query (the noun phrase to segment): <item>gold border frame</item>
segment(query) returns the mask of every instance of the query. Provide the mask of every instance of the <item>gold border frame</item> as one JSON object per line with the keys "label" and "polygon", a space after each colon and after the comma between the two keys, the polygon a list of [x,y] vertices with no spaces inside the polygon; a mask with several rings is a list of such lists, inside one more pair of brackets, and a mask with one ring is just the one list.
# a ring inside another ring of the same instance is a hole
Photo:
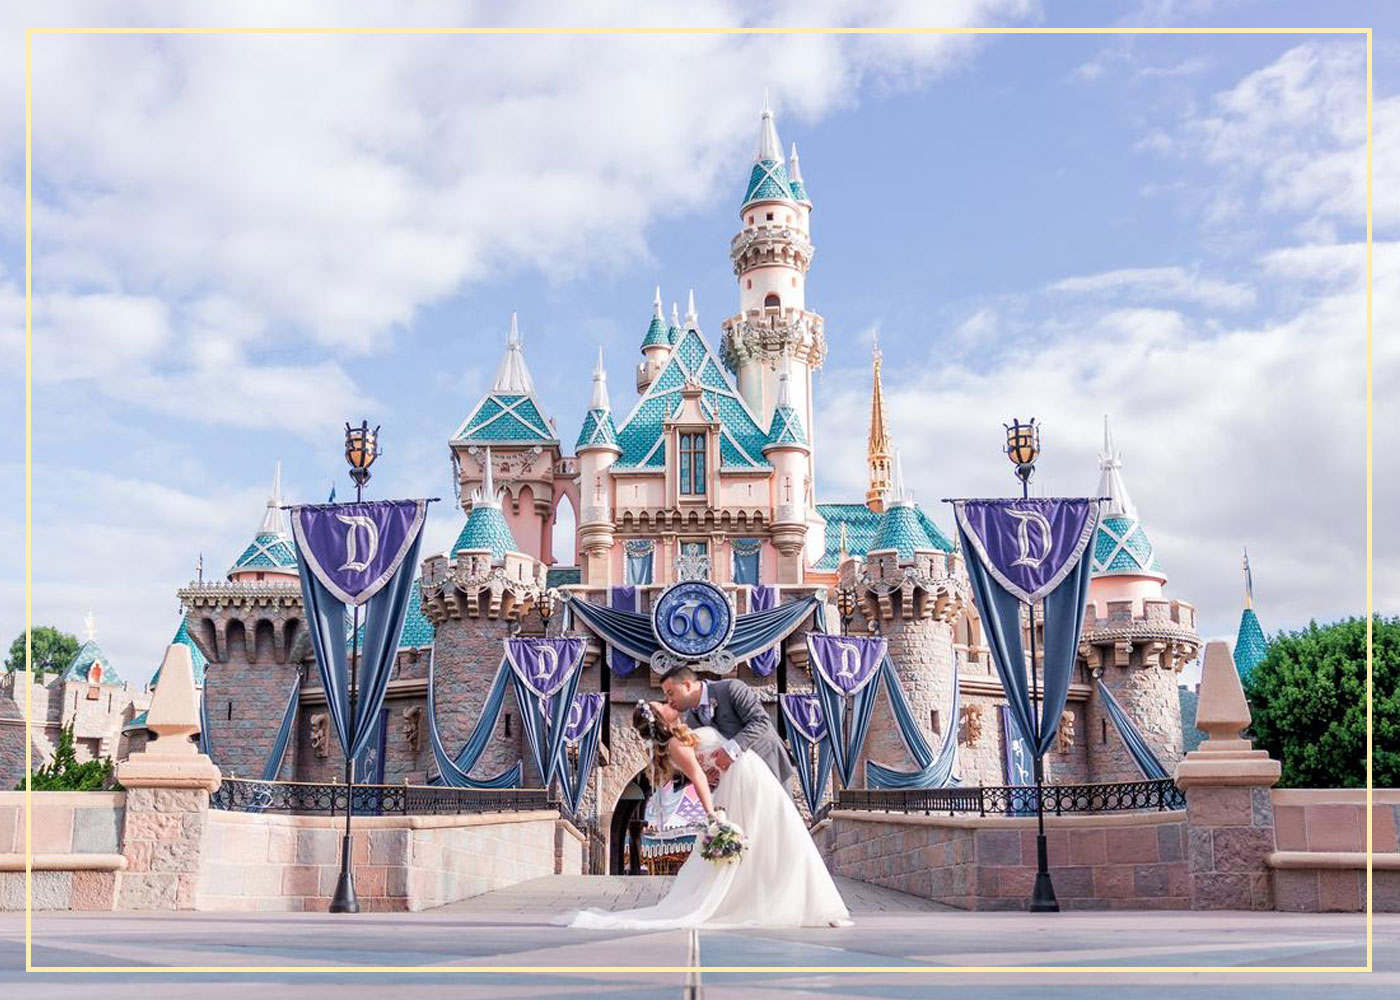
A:
{"label": "gold border frame", "polygon": [[[763,34],[910,35],[1364,35],[1366,44],[1366,521],[1366,610],[1367,658],[1366,699],[1366,964],[1359,966],[1150,966],[1136,965],[948,966],[944,965],[858,966],[163,966],[35,966],[32,962],[32,789],[25,787],[25,972],[163,973],[176,972],[414,973],[419,972],[481,974],[519,972],[560,973],[644,971],[662,973],[727,972],[888,973],[1017,972],[1366,972],[1373,972],[1373,790],[1372,786],[1373,558],[1373,292],[1373,32],[1371,28],[951,28],[900,29],[896,28],[584,28],[562,29],[480,28],[191,28],[25,29],[25,635],[26,671],[32,673],[32,40],[35,35],[139,34],[144,35],[250,34],[273,35],[434,35],[613,34],[624,35]],[[26,773],[32,773],[32,685],[26,685]]]}

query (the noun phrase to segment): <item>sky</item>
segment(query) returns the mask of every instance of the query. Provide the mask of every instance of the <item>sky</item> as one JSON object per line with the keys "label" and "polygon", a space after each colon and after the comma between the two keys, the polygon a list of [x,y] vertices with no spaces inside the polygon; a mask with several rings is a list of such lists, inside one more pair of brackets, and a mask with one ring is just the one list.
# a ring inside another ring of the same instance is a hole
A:
{"label": "sky", "polygon": [[[1036,416],[1044,427],[1038,488],[1051,495],[1095,489],[1104,415],[1110,416],[1127,483],[1170,579],[1167,594],[1196,604],[1203,638],[1233,638],[1242,603],[1241,547],[1249,546],[1257,609],[1268,632],[1362,613],[1365,606],[1365,37],[1312,35],[394,35],[46,35],[33,37],[33,620],[80,634],[88,612],[117,671],[139,684],[149,677],[179,622],[176,595],[202,555],[207,578],[221,576],[258,527],[276,461],[290,502],[349,492],[341,451],[345,420],[383,426],[369,496],[438,496],[424,551],[445,549],[465,516],[453,506],[447,439],[488,387],[515,310],[538,391],[568,449],[587,407],[592,359],[602,346],[615,410],[626,412],[656,284],[668,305],[694,289],[702,328],[714,346],[738,295],[728,258],[766,91],[784,144],[797,143],[813,210],[808,305],[825,316],[829,353],[815,386],[818,500],[862,497],[872,341],[878,333],[891,425],[910,489],[946,529],[945,495],[1007,495],[1017,487],[1000,447],[1006,420]],[[1399,352],[1385,331],[1400,303],[1400,33],[1393,9],[1362,5],[1256,2],[1055,3],[997,0],[869,5],[839,0],[761,5],[701,0],[677,14],[623,4],[255,3],[218,6],[164,3],[6,5],[0,19],[0,249],[0,395],[9,445],[0,453],[0,640],[23,630],[24,30],[27,26],[665,26],[1374,27],[1375,607],[1400,612],[1400,554],[1386,515],[1400,499],[1390,445]]]}

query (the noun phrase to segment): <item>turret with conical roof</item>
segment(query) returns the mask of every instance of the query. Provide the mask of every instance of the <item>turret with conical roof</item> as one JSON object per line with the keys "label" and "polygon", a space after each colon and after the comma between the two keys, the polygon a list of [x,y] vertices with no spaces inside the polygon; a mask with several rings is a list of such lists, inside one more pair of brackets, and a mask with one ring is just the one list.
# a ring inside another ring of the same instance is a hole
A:
{"label": "turret with conical roof", "polygon": [[641,344],[641,350],[645,360],[638,365],[636,373],[636,387],[639,392],[645,392],[669,360],[673,341],[664,317],[660,287],[656,286],[653,302],[653,313]]}
{"label": "turret with conical roof", "polygon": [[454,460],[459,499],[464,510],[469,509],[470,499],[486,477],[485,457],[488,447],[497,465],[491,474],[504,493],[499,511],[519,545],[519,551],[548,564],[553,561],[552,542],[557,496],[556,471],[561,455],[556,428],[538,396],[527,364],[517,315],[512,312],[504,353],[492,384],[449,441]]}
{"label": "turret with conical roof", "polygon": [[237,558],[228,573],[228,580],[235,582],[246,582],[267,579],[295,579],[298,575],[297,562],[282,504],[281,467],[279,461],[275,467],[273,483],[262,522],[253,540]]}
{"label": "turret with conical roof", "polygon": [[[1099,466],[1100,522],[1093,542],[1092,573],[1079,653],[1093,677],[1102,680],[1169,771],[1182,754],[1181,708],[1176,676],[1199,649],[1193,605],[1163,596],[1166,577],[1124,481],[1122,456],[1116,449],[1109,420],[1105,416]],[[1108,708],[1095,690],[1085,707],[1087,732],[1101,741],[1087,757],[1088,781],[1104,782],[1135,780],[1141,776],[1120,740],[1102,737],[1114,728]]]}
{"label": "turret with conical roof", "polygon": [[810,209],[811,203],[806,191],[804,182],[801,175],[797,147],[795,141],[791,147],[789,161],[790,187],[793,198]]}
{"label": "turret with conical roof", "polygon": [[1247,548],[1243,555],[1243,567],[1245,590],[1243,608],[1232,659],[1242,680],[1247,680],[1255,667],[1263,660],[1267,653],[1267,640],[1253,606],[1252,577]]}
{"label": "turret with conical roof", "polygon": [[470,513],[464,526],[452,548],[450,555],[465,550],[489,550],[493,559],[501,559],[507,551],[518,551],[517,543],[502,513],[502,506],[495,487],[491,459],[491,449],[487,446],[483,460],[484,477],[483,482],[472,495]]}

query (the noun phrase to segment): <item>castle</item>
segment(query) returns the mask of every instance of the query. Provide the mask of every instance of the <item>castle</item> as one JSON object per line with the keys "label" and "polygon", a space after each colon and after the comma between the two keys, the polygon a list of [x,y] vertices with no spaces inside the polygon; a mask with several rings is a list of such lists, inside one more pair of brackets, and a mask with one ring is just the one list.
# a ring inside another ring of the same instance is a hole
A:
{"label": "castle", "polygon": [[[565,597],[644,611],[661,588],[681,578],[707,577],[733,596],[739,613],[752,609],[756,584],[775,584],[780,602],[818,594],[829,629],[885,636],[914,715],[934,745],[952,731],[959,745],[955,776],[967,785],[1008,783],[1004,700],[956,545],[905,490],[882,395],[881,354],[874,354],[866,495],[851,503],[818,500],[813,378],[828,350],[824,319],[806,306],[806,282],[813,258],[812,211],[795,147],[785,156],[771,111],[765,111],[729,254],[738,288],[738,310],[706,332],[691,295],[685,314],[665,310],[658,289],[633,373],[638,399],[614,411],[601,351],[592,372],[592,397],[570,455],[534,386],[514,317],[494,381],[447,441],[464,524],[450,551],[425,558],[421,570],[421,602],[411,607],[364,781],[421,783],[434,776],[425,716],[429,658],[434,664],[438,729],[451,752],[471,735],[508,635],[559,634]],[[1078,663],[1057,745],[1047,757],[1048,780],[1060,783],[1136,780],[1140,774],[1111,725],[1095,681],[1102,679],[1169,769],[1183,753],[1176,675],[1199,651],[1193,606],[1164,596],[1165,575],[1123,480],[1122,463],[1106,424],[1098,496],[1110,497],[1093,547],[1094,573]],[[212,755],[226,774],[256,778],[267,762],[292,685],[303,677],[296,729],[278,774],[284,779],[331,781],[344,770],[326,726],[326,708],[305,627],[293,551],[275,485],[261,526],[222,582],[195,581],[181,589],[183,632],[208,661],[203,693]],[[614,858],[647,793],[644,750],[628,725],[630,703],[655,690],[658,679],[644,662],[630,672],[593,638],[579,690],[606,691],[612,711],[586,807],[612,839]],[[762,675],[741,661],[731,674],[755,686],[771,710],[780,692],[811,690],[803,633],[817,625],[811,620],[785,642],[776,670]],[[523,758],[528,784],[538,784],[512,696],[475,774],[490,775]],[[862,756],[899,768],[913,765],[882,696]],[[576,512],[576,567],[560,566],[551,547],[557,513],[566,500]]]}

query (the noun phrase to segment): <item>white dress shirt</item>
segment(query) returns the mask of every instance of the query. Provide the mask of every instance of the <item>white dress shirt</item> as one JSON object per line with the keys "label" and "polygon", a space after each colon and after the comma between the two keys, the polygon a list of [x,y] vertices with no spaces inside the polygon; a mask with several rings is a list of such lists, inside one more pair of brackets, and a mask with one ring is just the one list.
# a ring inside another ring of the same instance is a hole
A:
{"label": "white dress shirt", "polygon": [[[734,739],[730,738],[723,744],[723,748],[732,761],[737,760],[742,751],[742,749]],[[701,684],[700,697],[697,707],[697,711],[701,705],[709,705],[708,686],[708,681],[702,680]]]}

